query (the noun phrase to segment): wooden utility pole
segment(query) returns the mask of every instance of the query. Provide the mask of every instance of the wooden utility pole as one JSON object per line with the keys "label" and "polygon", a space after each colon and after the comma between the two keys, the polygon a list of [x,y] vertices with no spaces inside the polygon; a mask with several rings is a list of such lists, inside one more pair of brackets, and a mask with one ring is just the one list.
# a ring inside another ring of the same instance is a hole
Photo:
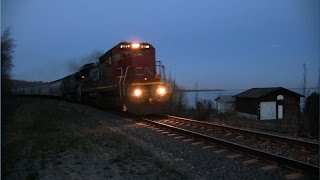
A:
{"label": "wooden utility pole", "polygon": [[[303,67],[303,77],[302,88],[304,97],[303,98],[303,110],[302,108],[304,116],[305,117],[305,113],[306,97],[306,92],[307,82],[306,78],[307,74],[306,69],[306,65],[304,62]],[[303,125],[305,131],[307,126],[307,122],[306,118],[303,118],[304,119],[303,121]]]}
{"label": "wooden utility pole", "polygon": [[319,93],[320,91],[320,61],[319,63],[319,67],[318,76],[319,74],[318,81],[318,85],[317,88]]}
{"label": "wooden utility pole", "polygon": [[304,98],[303,97],[303,102],[305,106],[306,95],[307,81],[307,74],[306,65],[304,62],[303,67],[303,81],[302,85]]}
{"label": "wooden utility pole", "polygon": [[198,88],[198,84],[196,81],[195,88],[196,91],[195,96],[195,106],[196,108],[198,101],[199,103],[198,91],[196,90],[198,90],[197,86]]}

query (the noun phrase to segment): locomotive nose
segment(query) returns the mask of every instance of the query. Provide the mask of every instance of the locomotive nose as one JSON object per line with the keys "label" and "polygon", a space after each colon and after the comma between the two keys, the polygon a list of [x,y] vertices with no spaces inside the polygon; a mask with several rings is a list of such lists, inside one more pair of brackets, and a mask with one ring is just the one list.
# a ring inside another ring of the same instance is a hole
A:
{"label": "locomotive nose", "polygon": [[167,84],[161,83],[162,84],[155,83],[157,84],[141,85],[132,85],[128,87],[128,91],[127,92],[129,101],[136,104],[145,103],[149,102],[150,103],[164,102],[169,100],[171,98],[172,90]]}

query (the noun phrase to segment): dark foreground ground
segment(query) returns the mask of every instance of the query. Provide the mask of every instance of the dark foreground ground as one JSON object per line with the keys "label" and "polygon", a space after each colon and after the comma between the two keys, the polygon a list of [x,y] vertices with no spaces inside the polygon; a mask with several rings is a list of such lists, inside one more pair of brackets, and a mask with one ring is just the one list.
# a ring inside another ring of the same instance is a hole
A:
{"label": "dark foreground ground", "polygon": [[74,108],[79,105],[57,100],[33,98],[20,97],[12,99],[13,108],[10,117],[2,120],[2,179],[186,179],[183,174],[161,162],[149,152],[137,146],[131,138],[102,122],[103,121],[108,121],[108,117],[100,121],[88,114],[91,114]]}
{"label": "dark foreground ground", "polygon": [[245,155],[237,158],[228,158],[227,156],[236,153],[227,151],[223,153],[215,153],[215,149],[220,151],[221,147],[207,149],[201,144],[195,145],[193,141],[189,141],[190,137],[179,138],[161,132],[153,128],[147,128],[132,119],[125,118],[95,108],[73,103],[51,99],[46,99],[20,97],[11,102],[14,108],[9,118],[2,122],[2,179],[216,179],[283,179],[286,174],[290,173],[286,169],[280,168],[271,172],[263,171],[261,167],[268,165],[264,160],[254,164],[244,164],[243,162],[252,158]]}

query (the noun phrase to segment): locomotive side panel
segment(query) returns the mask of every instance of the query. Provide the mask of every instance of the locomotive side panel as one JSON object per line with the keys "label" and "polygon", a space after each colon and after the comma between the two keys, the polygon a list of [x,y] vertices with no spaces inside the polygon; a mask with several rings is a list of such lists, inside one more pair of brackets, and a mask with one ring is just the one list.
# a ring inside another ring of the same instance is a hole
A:
{"label": "locomotive side panel", "polygon": [[48,83],[44,83],[46,84],[40,85],[40,95],[44,96],[48,96],[49,94],[49,87]]}
{"label": "locomotive side panel", "polygon": [[62,89],[61,91],[62,80],[58,80],[56,81],[51,82],[47,85],[49,85],[49,92],[50,96],[57,96],[55,97],[59,96],[62,96]]}

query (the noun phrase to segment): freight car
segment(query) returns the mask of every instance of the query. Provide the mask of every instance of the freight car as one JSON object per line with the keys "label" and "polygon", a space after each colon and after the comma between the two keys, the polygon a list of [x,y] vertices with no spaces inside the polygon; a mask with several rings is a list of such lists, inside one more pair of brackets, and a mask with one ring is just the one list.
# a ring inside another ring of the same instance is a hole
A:
{"label": "freight car", "polygon": [[138,114],[147,114],[165,112],[168,104],[171,98],[172,92],[171,86],[166,81],[164,67],[160,61],[156,61],[155,53],[155,49],[150,43],[121,42],[103,54],[97,62],[83,65],[79,71],[58,80],[37,86],[21,88],[12,90],[14,94],[31,95],[56,96],[64,99],[90,103],[101,107],[118,108],[122,108],[122,110],[132,112]]}

